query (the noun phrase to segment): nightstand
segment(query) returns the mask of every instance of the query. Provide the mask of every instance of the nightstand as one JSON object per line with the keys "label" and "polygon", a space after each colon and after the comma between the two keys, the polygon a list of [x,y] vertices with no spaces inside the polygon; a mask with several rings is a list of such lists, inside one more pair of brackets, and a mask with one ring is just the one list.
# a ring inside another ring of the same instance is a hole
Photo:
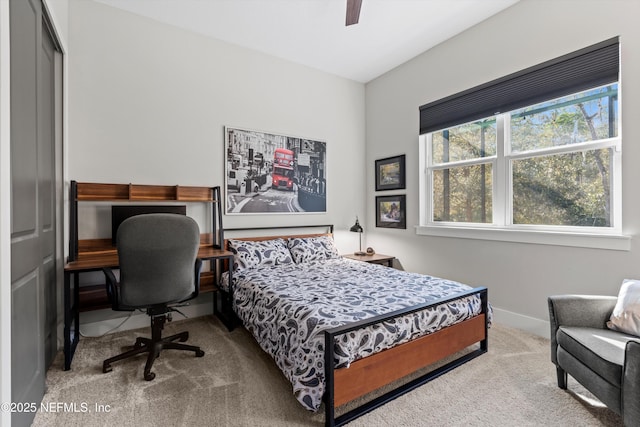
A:
{"label": "nightstand", "polygon": [[388,267],[393,267],[393,260],[396,258],[393,256],[385,255],[376,253],[372,255],[357,255],[353,254],[343,255],[344,258],[352,259],[353,260],[384,265]]}

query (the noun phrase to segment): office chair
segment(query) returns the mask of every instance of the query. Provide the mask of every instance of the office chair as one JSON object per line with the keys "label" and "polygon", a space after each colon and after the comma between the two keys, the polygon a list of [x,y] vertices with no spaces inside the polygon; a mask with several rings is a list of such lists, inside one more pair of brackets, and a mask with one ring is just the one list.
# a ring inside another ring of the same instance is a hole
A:
{"label": "office chair", "polygon": [[199,347],[178,343],[174,341],[186,342],[188,338],[188,331],[162,338],[162,330],[166,321],[172,321],[171,314],[178,305],[186,305],[185,301],[195,298],[199,292],[201,260],[196,259],[200,240],[198,224],[191,218],[183,215],[154,213],[134,216],[123,221],[117,230],[116,245],[118,251],[120,275],[119,283],[110,267],[103,269],[106,279],[107,292],[113,310],[122,311],[146,310],[151,319],[152,338],[137,338],[131,350],[105,360],[103,364],[103,373],[110,372],[112,363],[143,353],[148,353],[144,374],[145,380],[150,381],[156,377],[151,371],[152,365],[163,349],[172,349],[194,351],[196,357],[201,357],[205,354]]}

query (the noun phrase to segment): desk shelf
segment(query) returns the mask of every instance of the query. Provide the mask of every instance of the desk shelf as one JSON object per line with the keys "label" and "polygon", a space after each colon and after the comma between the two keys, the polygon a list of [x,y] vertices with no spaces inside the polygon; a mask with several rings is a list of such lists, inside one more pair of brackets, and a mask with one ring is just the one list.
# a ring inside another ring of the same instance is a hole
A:
{"label": "desk shelf", "polygon": [[77,190],[75,199],[78,201],[177,201],[200,202],[214,202],[215,187],[171,186],[152,185],[122,184],[80,183],[72,181],[76,186]]}
{"label": "desk shelf", "polygon": [[158,202],[167,201],[212,203],[212,230],[210,244],[219,249],[221,248],[224,240],[222,222],[220,186],[210,187],[153,185],[98,183],[82,183],[75,181],[70,182],[70,213],[69,217],[70,223],[69,253],[68,262],[76,261],[83,252],[92,252],[91,243],[101,239],[91,239],[78,243],[78,202],[84,202]]}

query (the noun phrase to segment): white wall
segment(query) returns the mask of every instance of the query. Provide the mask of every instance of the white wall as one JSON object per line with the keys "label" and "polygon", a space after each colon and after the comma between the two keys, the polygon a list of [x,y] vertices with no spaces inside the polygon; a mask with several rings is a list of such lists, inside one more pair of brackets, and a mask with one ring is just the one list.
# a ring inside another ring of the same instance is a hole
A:
{"label": "white wall", "polygon": [[43,0],[43,3],[49,16],[53,23],[56,36],[62,46],[63,50],[66,49],[68,37],[68,12],[69,0]]}
{"label": "white wall", "polygon": [[364,85],[223,42],[211,39],[95,2],[74,0],[70,2],[70,79],[69,84],[70,114],[69,179],[81,181],[204,186],[217,185],[224,186],[224,125],[311,138],[327,142],[328,187],[327,214],[288,215],[230,216],[225,218],[226,227],[266,225],[329,223],[345,228],[352,223],[356,212],[364,208],[364,196],[360,194],[364,183]]}
{"label": "white wall", "polygon": [[[362,84],[220,41],[215,40],[92,1],[70,0],[69,5],[69,124],[68,179],[84,182],[104,182],[171,185],[224,186],[224,125],[322,140],[327,142],[327,214],[224,216],[225,228],[290,225],[333,224],[337,227],[336,242],[343,253],[357,249],[357,235],[345,231],[353,224],[356,214],[364,216],[365,196],[362,191],[365,184],[365,90]],[[86,238],[110,238],[110,227],[98,218],[107,207],[97,208],[93,220],[80,212],[80,236]],[[92,322],[100,315],[111,316],[106,313],[83,313],[83,322]]]}
{"label": "white wall", "polygon": [[[640,227],[640,202],[633,188],[640,174],[633,166],[640,158],[633,118],[640,112],[637,81],[632,77],[640,73],[640,63],[630,52],[639,51],[640,35],[633,18],[640,12],[640,3],[632,0],[525,0],[367,84],[366,89],[360,84],[219,41],[213,40],[91,1],[69,1],[69,161],[67,178],[81,181],[224,186],[223,126],[227,125],[314,138],[328,142],[328,214],[299,215],[224,216],[225,227],[334,223],[339,231],[348,229],[357,213],[365,227],[364,245],[374,247],[378,252],[396,255],[405,269],[489,287],[490,299],[497,312],[496,319],[544,334],[547,318],[546,296],[558,293],[615,293],[624,277],[640,277],[640,247],[633,237],[630,252],[423,236],[417,236],[412,226],[418,224],[418,106],[617,35],[622,43],[623,195],[623,232],[634,237]],[[375,229],[375,196],[374,187],[374,159],[407,153],[408,230]],[[355,250],[357,239],[344,232],[338,242],[344,252]],[[100,234],[99,227],[91,224],[80,232]]]}
{"label": "white wall", "polygon": [[[622,280],[627,277],[640,277],[640,247],[636,238],[640,227],[640,197],[636,186],[640,179],[640,145],[636,143],[640,138],[636,117],[640,114],[640,59],[635,53],[640,52],[640,28],[636,22],[640,12],[640,2],[633,0],[522,0],[512,7],[432,49],[366,85],[367,185],[367,243],[380,252],[395,254],[406,269],[461,281],[472,285],[489,287],[490,303],[497,309],[496,320],[548,335],[547,295],[563,293],[599,293],[616,295]],[[630,252],[425,236],[417,236],[413,227],[419,223],[418,200],[418,107],[422,105],[618,35],[621,41],[623,170],[623,233],[632,236]],[[373,160],[398,154],[407,154],[407,230],[375,229],[374,195],[374,186]]]}

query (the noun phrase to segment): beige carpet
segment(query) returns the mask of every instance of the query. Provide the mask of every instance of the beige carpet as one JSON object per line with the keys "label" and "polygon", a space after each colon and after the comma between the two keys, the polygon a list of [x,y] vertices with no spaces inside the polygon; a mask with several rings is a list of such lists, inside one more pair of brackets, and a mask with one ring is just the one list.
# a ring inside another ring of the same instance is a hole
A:
{"label": "beige carpet", "polygon": [[[292,395],[290,386],[271,360],[241,327],[229,333],[215,317],[208,316],[169,324],[163,333],[167,335],[188,329],[190,333],[189,342],[200,346],[206,353],[203,358],[194,358],[191,353],[167,351],[154,363],[155,380],[147,383],[142,377],[144,361],[141,357],[113,364],[113,373],[101,373],[102,360],[120,352],[122,346],[130,345],[137,336],[149,334],[148,329],[119,333],[100,338],[84,338],[80,341],[70,371],[62,371],[62,354],[58,355],[47,375],[47,392],[42,401],[59,412],[37,413],[33,426],[321,426],[324,422],[324,412],[313,414],[302,408]],[[570,377],[568,393],[556,386],[555,370],[549,359],[549,341],[511,328],[495,325],[490,329],[489,352],[455,370],[364,416],[349,425],[358,426],[622,426],[621,418],[606,408]]]}

